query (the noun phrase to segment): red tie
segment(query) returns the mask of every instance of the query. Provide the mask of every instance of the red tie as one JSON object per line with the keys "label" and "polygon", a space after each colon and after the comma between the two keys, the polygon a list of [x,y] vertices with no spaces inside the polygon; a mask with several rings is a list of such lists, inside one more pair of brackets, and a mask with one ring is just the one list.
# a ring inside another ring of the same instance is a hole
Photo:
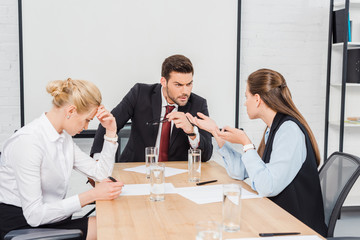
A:
{"label": "red tie", "polygon": [[[160,146],[159,157],[158,161],[168,161],[168,156],[169,142],[170,136],[171,122],[167,121],[166,121],[162,123],[161,137],[160,142]],[[164,118],[166,118],[168,113],[169,113],[176,107],[167,105],[166,108],[166,112]]]}

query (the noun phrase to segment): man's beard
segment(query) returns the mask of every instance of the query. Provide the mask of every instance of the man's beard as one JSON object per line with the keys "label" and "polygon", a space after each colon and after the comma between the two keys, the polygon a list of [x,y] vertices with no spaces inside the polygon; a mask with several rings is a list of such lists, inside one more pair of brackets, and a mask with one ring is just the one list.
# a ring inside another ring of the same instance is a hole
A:
{"label": "man's beard", "polygon": [[174,99],[169,93],[168,89],[166,89],[168,98],[179,106],[185,106],[187,103],[189,99],[189,95],[185,94],[180,97],[185,97],[185,96],[187,97],[187,101],[185,103],[177,101],[175,97]]}

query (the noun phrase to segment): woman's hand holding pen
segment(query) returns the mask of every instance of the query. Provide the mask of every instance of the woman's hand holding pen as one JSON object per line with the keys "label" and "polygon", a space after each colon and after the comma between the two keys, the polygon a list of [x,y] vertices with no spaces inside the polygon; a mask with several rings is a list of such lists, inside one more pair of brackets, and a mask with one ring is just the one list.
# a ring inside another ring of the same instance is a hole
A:
{"label": "woman's hand holding pen", "polygon": [[101,182],[96,184],[95,187],[90,190],[89,190],[78,195],[80,201],[81,207],[98,200],[112,200],[116,198],[121,194],[122,188],[124,184],[121,182],[114,182],[108,178],[107,178],[102,181]]}
{"label": "woman's hand holding pen", "polygon": [[105,108],[102,104],[101,106],[99,106],[97,111],[96,116],[99,120],[101,124],[106,130],[106,134],[107,136],[112,138],[116,136],[117,128],[116,121],[113,115],[107,110]]}
{"label": "woman's hand holding pen", "polygon": [[114,182],[111,180],[107,178],[105,179],[99,183],[97,183],[94,189],[95,190],[96,198],[95,200],[112,200],[116,198],[121,194],[122,188],[125,185],[121,182]]}

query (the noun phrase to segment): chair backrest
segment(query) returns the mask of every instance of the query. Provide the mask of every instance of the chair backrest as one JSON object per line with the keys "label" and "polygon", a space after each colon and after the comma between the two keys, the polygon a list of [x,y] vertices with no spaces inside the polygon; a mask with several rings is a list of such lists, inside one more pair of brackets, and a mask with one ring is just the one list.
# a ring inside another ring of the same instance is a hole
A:
{"label": "chair backrest", "polygon": [[64,229],[42,228],[31,228],[29,229],[20,229],[11,231],[5,235],[4,240],[66,240],[64,239],[73,240],[78,240],[83,239],[83,234],[81,230],[77,229]]}
{"label": "chair backrest", "polygon": [[328,227],[328,237],[333,237],[336,222],[338,218],[341,211],[341,208],[345,200],[353,185],[356,181],[360,174],[360,158],[350,154],[338,152],[334,152],[326,161],[319,171],[320,182],[321,186],[324,206],[325,216],[325,222]]}
{"label": "chair backrest", "polygon": [[120,131],[118,134],[118,141],[119,145],[117,150],[115,158],[115,162],[120,162],[120,157],[125,147],[126,146],[130,136],[131,130],[131,123],[127,123]]}

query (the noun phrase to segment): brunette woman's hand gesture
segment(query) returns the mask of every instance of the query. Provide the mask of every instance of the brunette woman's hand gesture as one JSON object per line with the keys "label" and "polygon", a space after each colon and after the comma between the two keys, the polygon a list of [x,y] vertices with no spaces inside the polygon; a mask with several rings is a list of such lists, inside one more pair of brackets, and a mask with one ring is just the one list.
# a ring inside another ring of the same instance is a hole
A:
{"label": "brunette woman's hand gesture", "polygon": [[222,130],[217,133],[219,137],[229,142],[234,143],[240,144],[244,145],[251,144],[251,140],[248,137],[244,131],[236,128],[228,127],[230,126],[225,126]]}

